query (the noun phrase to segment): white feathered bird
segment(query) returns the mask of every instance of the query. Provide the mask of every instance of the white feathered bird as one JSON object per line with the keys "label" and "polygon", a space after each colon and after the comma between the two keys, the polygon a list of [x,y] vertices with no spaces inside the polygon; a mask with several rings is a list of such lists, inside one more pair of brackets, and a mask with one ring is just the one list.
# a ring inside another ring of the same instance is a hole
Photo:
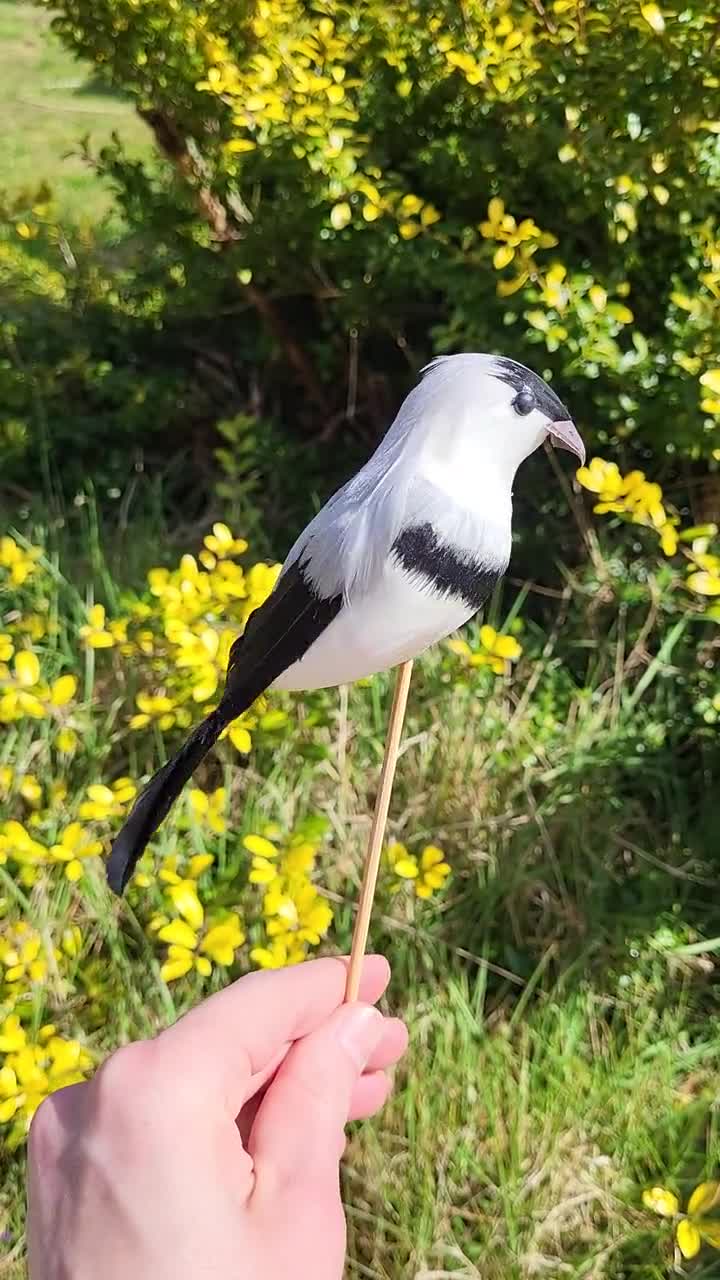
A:
{"label": "white feathered bird", "polygon": [[517,468],[547,438],[585,460],[585,448],[565,406],[541,377],[510,359],[483,354],[462,354],[435,359],[407,397],[382,442],[364,467],[326,503],[291,548],[272,594],[249,618],[246,628],[231,649],[225,689],[218,707],[193,731],[178,753],[150,779],[114,843],[108,863],[108,880],[114,891],[121,893],[147,843],[191,775],[227,725],[267,689],[305,690],[348,683],[410,659],[466,623],[487,599],[508,566],[511,547],[512,488]]}

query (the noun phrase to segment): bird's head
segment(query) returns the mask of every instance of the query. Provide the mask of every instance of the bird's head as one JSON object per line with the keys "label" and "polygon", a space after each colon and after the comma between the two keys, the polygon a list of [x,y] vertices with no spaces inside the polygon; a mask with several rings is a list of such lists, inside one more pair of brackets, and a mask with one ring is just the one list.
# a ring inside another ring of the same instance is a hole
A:
{"label": "bird's head", "polygon": [[504,389],[498,398],[499,414],[507,419],[509,432],[519,429],[526,434],[528,442],[539,436],[527,453],[548,438],[553,446],[571,451],[583,465],[586,457],[585,446],[571,418],[569,411],[545,380],[527,367],[506,357],[495,357],[490,374]]}
{"label": "bird's head", "polygon": [[429,366],[422,382],[432,394],[435,410],[457,425],[457,430],[480,445],[512,474],[523,460],[547,439],[554,445],[574,453],[582,464],[585,460],[585,447],[566,407],[546,381],[536,373],[516,361],[500,356],[468,353],[438,358]]}

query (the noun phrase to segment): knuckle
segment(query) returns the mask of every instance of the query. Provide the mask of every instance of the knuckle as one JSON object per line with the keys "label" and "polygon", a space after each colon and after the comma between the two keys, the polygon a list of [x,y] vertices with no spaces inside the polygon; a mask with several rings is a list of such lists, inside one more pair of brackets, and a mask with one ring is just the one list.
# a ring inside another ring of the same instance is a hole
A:
{"label": "knuckle", "polygon": [[126,1103],[131,1104],[134,1110],[138,1100],[146,1090],[148,1083],[148,1061],[147,1046],[144,1042],[124,1046],[112,1053],[105,1061],[95,1075],[93,1085],[101,1106],[107,1105],[114,1111],[123,1108]]}

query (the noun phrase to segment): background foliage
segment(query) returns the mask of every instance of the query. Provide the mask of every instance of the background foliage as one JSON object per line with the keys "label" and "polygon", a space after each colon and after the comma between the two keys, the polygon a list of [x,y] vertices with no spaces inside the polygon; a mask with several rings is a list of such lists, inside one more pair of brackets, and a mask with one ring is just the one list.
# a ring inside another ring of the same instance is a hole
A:
{"label": "background foliage", "polygon": [[262,701],[233,726],[145,857],[122,909],[108,899],[101,859],[139,785],[216,698],[231,640],[270,589],[290,537],[371,448],[427,357],[444,350],[503,350],[553,377],[590,446],[591,462],[573,478],[541,454],[517,477],[517,542],[510,574],[483,618],[417,665],[372,937],[394,962],[393,1004],[410,1019],[413,1047],[383,1119],[354,1133],[345,1172],[352,1276],[527,1280],[540,1274],[659,1280],[680,1265],[718,1276],[713,1189],[718,1164],[717,787],[720,407],[717,16],[710,5],[526,0],[400,1],[280,0],[70,0],[55,6],[0,3],[0,107],[11,122],[1,138],[0,283],[0,1219],[7,1275],[22,1275],[22,1160],[27,1121],[46,1092],[87,1074],[120,1041],[148,1034],[235,974],[349,946],[362,852],[382,754],[389,680],[383,675],[345,691]]}
{"label": "background foliage", "polygon": [[[31,190],[5,206],[4,290],[33,296],[8,314],[15,351],[2,376],[5,454],[35,464],[43,434],[21,385],[29,349],[53,420],[52,451],[62,471],[107,457],[108,434],[121,467],[129,448],[162,448],[171,440],[206,442],[215,422],[237,410],[277,420],[300,435],[378,432],[421,361],[437,350],[502,348],[553,373],[595,442],[643,455],[712,459],[720,405],[717,337],[720,259],[715,186],[718,174],[717,17],[702,3],[667,12],[629,0],[538,5],[500,0],[453,4],[261,0],[256,5],[123,0],[62,4],[52,24],[68,47],[93,61],[99,81],[130,97],[157,145],[145,157],[114,139],[92,161],[112,183],[124,222],[124,250],[107,258],[93,237],[67,238],[51,202]],[[56,338],[73,317],[74,347],[61,353]],[[47,265],[47,240],[59,247]]]}

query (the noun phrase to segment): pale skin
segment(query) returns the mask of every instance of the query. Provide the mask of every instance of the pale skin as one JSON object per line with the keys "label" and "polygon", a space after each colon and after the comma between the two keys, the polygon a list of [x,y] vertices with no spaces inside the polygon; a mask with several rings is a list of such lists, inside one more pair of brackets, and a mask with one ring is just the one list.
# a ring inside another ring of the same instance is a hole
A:
{"label": "pale skin", "polygon": [[42,1103],[32,1123],[29,1144],[29,1270],[33,1280],[196,1280],[299,1280],[342,1280],[347,1235],[338,1179],[347,1120],[371,1116],[384,1104],[391,1086],[386,1071],[399,1060],[407,1045],[405,1024],[374,1009],[390,978],[385,959],[370,955],[364,962],[358,1004],[343,1005],[347,961],[329,957],[281,971],[253,973],[204,1002],[153,1040],[133,1044],[113,1053],[91,1081],[58,1091]]}

